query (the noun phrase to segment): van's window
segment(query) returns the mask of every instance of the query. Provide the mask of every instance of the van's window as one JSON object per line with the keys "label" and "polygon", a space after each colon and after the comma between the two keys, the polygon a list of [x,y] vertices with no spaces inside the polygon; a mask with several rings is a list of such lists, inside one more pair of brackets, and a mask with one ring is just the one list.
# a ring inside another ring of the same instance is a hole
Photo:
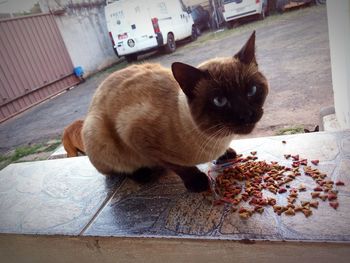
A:
{"label": "van's window", "polygon": [[222,0],[223,4],[228,4],[234,2],[243,2],[240,0],[241,1],[237,0]]}
{"label": "van's window", "polygon": [[158,3],[158,6],[160,13],[165,14],[169,13],[168,12],[167,7],[165,3],[166,2],[162,2]]}

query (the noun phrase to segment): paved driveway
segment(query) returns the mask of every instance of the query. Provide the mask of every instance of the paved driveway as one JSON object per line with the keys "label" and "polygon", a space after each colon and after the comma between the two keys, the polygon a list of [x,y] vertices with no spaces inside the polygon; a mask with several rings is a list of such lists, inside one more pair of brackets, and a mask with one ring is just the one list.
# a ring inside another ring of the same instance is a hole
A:
{"label": "paved driveway", "polygon": [[[333,104],[328,33],[326,8],[317,6],[279,15],[272,16],[263,21],[253,22],[232,30],[218,33],[205,41],[210,36],[204,35],[195,42],[188,45],[183,45],[174,53],[170,55],[154,55],[144,58],[150,62],[157,62],[168,67],[172,62],[179,61],[195,65],[209,58],[223,56],[231,56],[243,45],[253,30],[257,29],[257,59],[261,69],[270,81],[270,93],[266,101],[265,114],[258,126],[250,136],[273,135],[280,128],[301,124],[309,128],[319,123],[319,109]],[[60,137],[65,126],[77,119],[85,116],[93,93],[98,85],[109,74],[105,72],[91,78],[85,82],[65,93],[41,104],[5,122],[0,124],[0,154],[16,146],[36,142],[43,142],[49,139]]]}

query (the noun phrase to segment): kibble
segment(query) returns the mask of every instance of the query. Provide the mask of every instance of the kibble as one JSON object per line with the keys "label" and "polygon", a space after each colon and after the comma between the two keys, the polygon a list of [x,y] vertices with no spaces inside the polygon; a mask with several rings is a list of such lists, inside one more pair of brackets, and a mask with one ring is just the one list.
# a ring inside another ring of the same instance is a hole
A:
{"label": "kibble", "polygon": [[338,186],[344,186],[345,185],[344,182],[341,181],[337,181],[336,184]]}
{"label": "kibble", "polygon": [[[215,170],[209,171],[209,177],[214,171],[217,175],[215,178],[215,186],[213,190],[218,198],[213,201],[213,205],[226,205],[230,207],[230,211],[234,213],[238,210],[239,217],[243,219],[248,219],[255,213],[263,214],[266,207],[270,206],[277,215],[282,215],[293,216],[298,212],[302,212],[307,218],[313,214],[312,209],[316,209],[320,206],[318,200],[327,201],[332,208],[337,209],[339,205],[337,194],[339,193],[333,186],[345,186],[344,182],[338,181],[327,180],[327,174],[320,172],[319,170],[308,165],[307,159],[302,158],[298,155],[284,154],[284,158],[291,161],[291,167],[284,166],[275,161],[269,162],[258,160],[257,151],[251,151],[249,156],[238,155],[236,159],[232,161],[231,165]],[[304,175],[312,178],[317,185],[311,188],[301,184],[296,187],[291,185],[297,176],[302,176],[302,170]],[[279,205],[276,198],[264,196],[264,191],[267,191],[274,195],[281,195],[287,202],[287,204]],[[304,192],[311,189],[310,200],[298,200],[299,192]],[[314,165],[319,165],[319,160],[313,160],[310,162]],[[249,205],[249,207],[243,207],[244,204]],[[205,197],[211,197],[206,193]]]}
{"label": "kibble", "polygon": [[339,205],[340,204],[336,201],[332,202],[329,202],[329,204],[332,208],[337,209]]}
{"label": "kibble", "polygon": [[318,165],[319,164],[319,160],[311,160],[311,163],[315,165]]}
{"label": "kibble", "polygon": [[294,216],[295,214],[295,212],[293,208],[291,207],[290,207],[284,212],[286,215],[290,215]]}

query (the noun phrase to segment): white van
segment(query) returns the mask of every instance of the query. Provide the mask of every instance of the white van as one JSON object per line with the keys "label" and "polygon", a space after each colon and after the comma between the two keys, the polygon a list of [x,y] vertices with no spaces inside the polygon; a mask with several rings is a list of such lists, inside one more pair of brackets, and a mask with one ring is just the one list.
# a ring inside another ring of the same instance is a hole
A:
{"label": "white van", "polygon": [[267,1],[263,0],[222,0],[221,5],[222,3],[222,11],[224,19],[227,23],[228,27],[232,27],[233,24],[235,20],[245,17],[254,15],[258,16],[262,19],[266,18],[265,17],[265,13],[267,10]]}
{"label": "white van", "polygon": [[129,61],[137,60],[137,55],[143,53],[152,49],[164,47],[166,51],[170,53],[175,51],[176,47],[176,41],[191,37],[195,40],[197,36],[192,16],[181,0],[107,0],[105,8],[105,14],[107,23],[107,27],[115,50],[118,56],[124,56]]}

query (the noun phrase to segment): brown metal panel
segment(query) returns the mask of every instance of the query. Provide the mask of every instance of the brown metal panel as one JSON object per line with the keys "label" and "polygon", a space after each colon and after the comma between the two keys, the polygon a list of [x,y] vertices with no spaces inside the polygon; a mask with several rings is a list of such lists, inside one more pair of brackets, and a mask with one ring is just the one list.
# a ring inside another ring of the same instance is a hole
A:
{"label": "brown metal panel", "polygon": [[0,122],[1,122],[16,114],[53,96],[78,83],[80,81],[72,74],[73,66],[67,50],[54,19],[53,15],[47,14],[35,15],[37,16],[23,17],[0,21],[0,60]]}
{"label": "brown metal panel", "polygon": [[62,47],[58,45],[58,41],[55,38],[55,34],[51,31],[55,29],[51,27],[50,27],[49,22],[50,24],[50,19],[47,18],[47,16],[45,21],[41,26],[46,29],[47,29],[48,26],[52,30],[49,30],[47,35],[46,36],[48,41],[50,41],[51,49],[50,49],[52,57],[54,57],[56,62],[55,66],[57,73],[61,74],[65,71],[63,66],[61,65],[64,64],[64,63],[62,59],[59,55],[61,52],[64,56],[63,51],[59,49]]}
{"label": "brown metal panel", "polygon": [[[44,46],[50,45],[44,41],[46,40],[41,38],[41,35],[46,32],[41,32],[36,25],[42,23],[42,17],[37,18],[30,18],[28,22],[30,26],[29,27],[31,35],[30,38],[30,42],[32,46],[31,48],[35,51],[35,55],[36,63],[40,65],[41,70],[37,73],[38,79],[38,83],[31,89],[33,90],[40,86],[44,85],[54,78],[52,69],[47,63],[48,57],[47,59],[47,54],[44,53]],[[41,89],[37,94],[41,98],[47,97],[50,93],[45,89]],[[34,70],[36,69],[31,69]],[[37,93],[32,93],[35,94]]]}
{"label": "brown metal panel", "polygon": [[2,48],[0,50],[4,59],[0,65],[5,73],[5,76],[8,78],[9,82],[8,81],[9,86],[5,86],[1,88],[6,89],[10,96],[17,96],[16,92],[18,92],[17,86],[20,86],[19,81],[15,76],[14,74],[16,70],[16,68],[17,62],[14,60],[18,59],[16,57],[17,54],[12,54],[11,38],[9,34],[10,29],[8,27],[6,23],[4,23],[0,28],[0,41]]}
{"label": "brown metal panel", "polygon": [[[26,23],[28,35],[28,43],[32,52],[30,53],[31,57],[30,59],[34,62],[36,66],[35,68],[31,68],[32,74],[35,74],[36,78],[36,83],[31,90],[35,89],[36,87],[44,85],[52,77],[47,73],[50,69],[46,63],[45,59],[45,55],[43,52],[43,45],[48,45],[40,37],[38,31],[39,31],[36,27],[35,19],[29,18]],[[38,98],[44,98],[50,94],[44,91],[46,90],[42,90],[41,92],[38,92]],[[40,23],[41,17],[35,18]],[[35,70],[39,67],[41,70],[39,71]]]}
{"label": "brown metal panel", "polygon": [[[18,78],[20,84],[17,88],[16,95],[18,96],[30,90],[30,76],[28,72],[30,67],[28,59],[26,57],[26,51],[27,45],[23,46],[22,43],[26,43],[22,37],[21,29],[20,24],[21,20],[17,20],[12,26],[10,32],[11,36],[12,56],[15,56],[17,59],[16,71],[14,74],[16,78]],[[17,103],[21,108],[27,107],[29,105],[22,100],[18,100]]]}
{"label": "brown metal panel", "polygon": [[63,71],[61,72],[65,72],[70,69],[67,67],[69,64],[69,56],[62,38],[60,37],[59,32],[57,25],[53,19],[53,17],[45,17],[46,20],[44,25],[51,28],[49,35],[53,43],[53,48],[52,50],[59,62],[59,68]]}
{"label": "brown metal panel", "polygon": [[38,49],[36,42],[38,42],[38,39],[36,40],[35,32],[33,32],[30,19],[26,19],[28,20],[19,20],[18,23],[20,26],[21,33],[21,37],[23,38],[22,42],[25,42],[27,46],[27,49],[31,51],[32,52],[25,52],[26,62],[25,60],[27,72],[29,74],[30,84],[31,89],[36,86],[40,85],[40,81],[41,77],[40,78],[41,71],[40,71],[34,69],[40,68],[41,63],[40,62],[40,49]]}
{"label": "brown metal panel", "polygon": [[60,37],[58,28],[55,22],[52,18],[46,17],[47,19],[46,23],[47,22],[46,26],[48,26],[52,29],[49,33],[49,36],[52,42],[52,55],[56,58],[57,64],[56,66],[58,71],[62,76],[67,74],[67,73],[71,72],[71,68],[69,66],[71,63],[69,55],[62,38]]}
{"label": "brown metal panel", "polygon": [[[64,76],[72,72],[72,67],[65,67],[65,65],[61,58],[60,54],[64,55],[64,51],[66,51],[64,45],[63,47],[59,45],[57,39],[59,35],[52,33],[54,29],[49,23],[54,18],[47,16],[45,17],[41,17],[42,21],[38,26],[41,32],[47,32],[47,34],[41,36],[43,42],[48,43],[42,49],[46,59],[46,67],[52,69],[53,71],[48,73],[52,75],[52,78],[56,79]],[[51,88],[55,89],[56,84]]]}

